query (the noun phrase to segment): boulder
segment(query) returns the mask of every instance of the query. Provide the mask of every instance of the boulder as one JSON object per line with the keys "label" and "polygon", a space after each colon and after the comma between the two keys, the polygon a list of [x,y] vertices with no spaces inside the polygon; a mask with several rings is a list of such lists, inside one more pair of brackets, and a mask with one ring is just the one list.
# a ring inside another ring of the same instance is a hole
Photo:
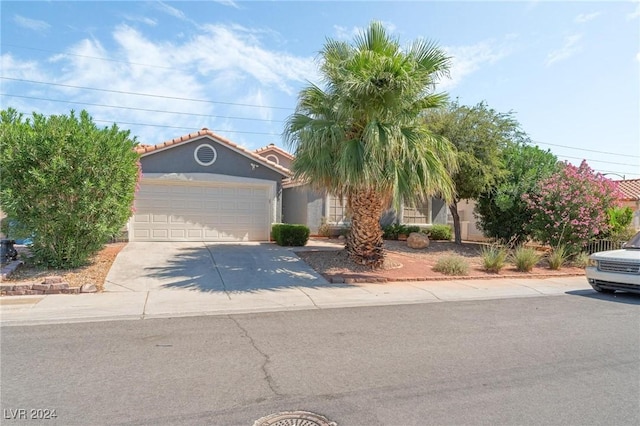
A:
{"label": "boulder", "polygon": [[417,232],[413,232],[408,236],[407,241],[407,246],[413,249],[421,249],[425,248],[429,246],[429,240],[427,235],[422,233]]}
{"label": "boulder", "polygon": [[97,288],[95,284],[91,283],[86,283],[81,286],[80,291],[82,293],[95,293],[97,292]]}

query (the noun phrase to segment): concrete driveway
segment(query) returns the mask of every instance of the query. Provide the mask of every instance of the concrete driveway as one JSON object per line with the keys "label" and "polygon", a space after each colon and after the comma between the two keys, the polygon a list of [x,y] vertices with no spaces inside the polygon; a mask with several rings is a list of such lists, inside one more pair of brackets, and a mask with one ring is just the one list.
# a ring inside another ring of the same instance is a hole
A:
{"label": "concrete driveway", "polygon": [[183,289],[204,292],[246,292],[296,287],[313,287],[329,283],[288,249],[270,243],[253,243],[153,242],[130,242],[118,255],[106,279],[105,292],[143,292],[173,289]]}

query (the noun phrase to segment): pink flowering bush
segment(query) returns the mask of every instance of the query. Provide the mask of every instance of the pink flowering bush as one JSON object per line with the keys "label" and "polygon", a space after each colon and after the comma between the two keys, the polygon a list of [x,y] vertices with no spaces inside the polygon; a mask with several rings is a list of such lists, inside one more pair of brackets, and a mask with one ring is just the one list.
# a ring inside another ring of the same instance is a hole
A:
{"label": "pink flowering bush", "polygon": [[619,192],[615,183],[592,170],[584,160],[579,167],[566,163],[552,176],[540,182],[536,191],[523,195],[523,199],[532,213],[532,218],[528,226],[535,239],[542,243],[557,247],[564,244],[570,252],[579,252],[589,240],[609,232],[609,223],[607,212],[610,208],[618,206]]}

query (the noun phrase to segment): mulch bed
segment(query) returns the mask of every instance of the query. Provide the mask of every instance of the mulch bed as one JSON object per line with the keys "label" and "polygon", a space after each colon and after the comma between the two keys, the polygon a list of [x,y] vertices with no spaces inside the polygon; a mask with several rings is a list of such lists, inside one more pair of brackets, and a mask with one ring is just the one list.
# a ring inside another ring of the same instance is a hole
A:
{"label": "mulch bed", "polygon": [[61,270],[40,267],[35,265],[31,264],[27,257],[29,252],[22,250],[19,255],[19,259],[25,260],[25,264],[17,268],[15,272],[11,274],[6,281],[7,283],[16,284],[40,280],[50,276],[59,276],[72,287],[79,287],[84,284],[91,283],[95,284],[99,290],[101,290],[107,274],[117,255],[127,243],[112,243],[108,244],[90,260],[89,264],[80,268]]}

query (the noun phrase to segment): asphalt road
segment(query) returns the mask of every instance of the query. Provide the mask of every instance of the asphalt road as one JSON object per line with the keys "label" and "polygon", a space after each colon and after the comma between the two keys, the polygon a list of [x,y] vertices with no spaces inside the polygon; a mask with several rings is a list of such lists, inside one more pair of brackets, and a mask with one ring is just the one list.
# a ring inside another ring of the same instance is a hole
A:
{"label": "asphalt road", "polygon": [[[304,410],[320,413],[341,425],[447,425],[452,424],[521,425],[640,425],[640,295],[600,296],[588,291],[561,296],[256,314],[3,328],[1,338],[1,394],[2,424],[47,424],[252,425],[257,418],[279,411]],[[39,421],[10,419],[23,414],[31,418],[55,409],[56,419]]]}

